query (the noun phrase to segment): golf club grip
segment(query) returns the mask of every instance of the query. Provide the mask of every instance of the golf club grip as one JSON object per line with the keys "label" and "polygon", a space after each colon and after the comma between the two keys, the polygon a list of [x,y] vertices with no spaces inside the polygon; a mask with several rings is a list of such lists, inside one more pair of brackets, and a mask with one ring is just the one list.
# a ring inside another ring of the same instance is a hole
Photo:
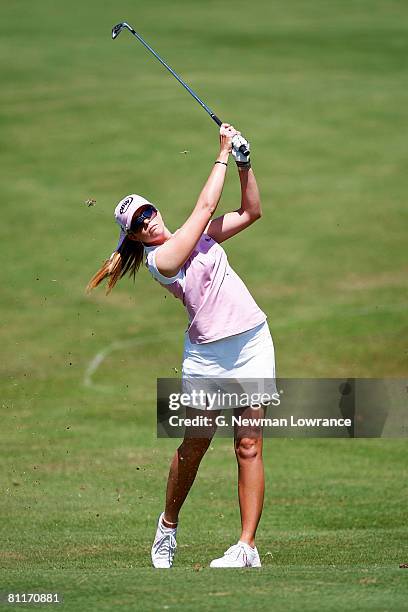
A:
{"label": "golf club grip", "polygon": [[250,153],[250,152],[244,144],[239,147],[239,150],[244,156],[248,157]]}
{"label": "golf club grip", "polygon": [[222,121],[213,113],[210,114],[210,115],[212,119],[216,122],[218,126],[221,126],[222,125]]}
{"label": "golf club grip", "polygon": [[[244,144],[239,147],[239,151],[244,155],[247,157],[249,156],[250,152]],[[211,118],[216,122],[218,126],[221,126],[222,125],[222,121],[213,113],[210,114]]]}

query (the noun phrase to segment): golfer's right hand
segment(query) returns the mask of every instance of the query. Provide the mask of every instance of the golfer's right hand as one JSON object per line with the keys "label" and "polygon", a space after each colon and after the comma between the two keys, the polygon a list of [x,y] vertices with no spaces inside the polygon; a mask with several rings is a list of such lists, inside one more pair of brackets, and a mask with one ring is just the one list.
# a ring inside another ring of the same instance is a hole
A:
{"label": "golfer's right hand", "polygon": [[223,123],[220,128],[220,133],[219,131],[220,139],[220,148],[221,152],[231,153],[232,149],[232,140],[235,135],[240,133],[231,125],[227,123]]}

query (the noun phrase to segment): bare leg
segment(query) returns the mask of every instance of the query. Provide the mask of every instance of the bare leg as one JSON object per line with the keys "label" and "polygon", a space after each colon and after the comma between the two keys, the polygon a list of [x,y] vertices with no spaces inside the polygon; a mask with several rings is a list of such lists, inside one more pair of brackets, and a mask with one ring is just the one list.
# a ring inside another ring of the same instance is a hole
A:
{"label": "bare leg", "polygon": [[[262,429],[251,426],[250,428],[241,428],[236,430],[235,437],[235,450],[238,467],[238,491],[241,519],[242,530],[240,540],[254,547],[256,530],[262,513],[264,497],[264,471],[262,453]],[[245,417],[263,417],[263,411],[246,408],[242,414]]]}
{"label": "bare leg", "polygon": [[[178,522],[178,518],[179,512],[195,479],[200,463],[211,442],[216,429],[215,425],[201,430],[186,430],[185,437],[182,443],[176,451],[171,462],[167,485],[165,510],[164,515],[164,524],[171,527]],[[195,415],[198,413],[202,415],[202,411],[194,410],[192,414],[187,410],[187,416]],[[189,437],[195,435],[200,435],[200,437]],[[210,414],[215,417],[215,413]],[[220,414],[217,410],[216,414]]]}

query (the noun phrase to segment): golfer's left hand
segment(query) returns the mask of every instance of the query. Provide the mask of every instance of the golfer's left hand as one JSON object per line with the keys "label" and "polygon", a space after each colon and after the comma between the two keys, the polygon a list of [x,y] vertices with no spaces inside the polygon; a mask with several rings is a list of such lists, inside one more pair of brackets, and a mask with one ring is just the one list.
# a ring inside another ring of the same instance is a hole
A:
{"label": "golfer's left hand", "polygon": [[250,150],[250,143],[242,136],[240,132],[236,132],[238,133],[233,137],[232,142],[232,154],[234,158],[237,163],[244,163],[249,161],[249,156],[245,156],[239,149],[242,144],[246,145],[247,149]]}

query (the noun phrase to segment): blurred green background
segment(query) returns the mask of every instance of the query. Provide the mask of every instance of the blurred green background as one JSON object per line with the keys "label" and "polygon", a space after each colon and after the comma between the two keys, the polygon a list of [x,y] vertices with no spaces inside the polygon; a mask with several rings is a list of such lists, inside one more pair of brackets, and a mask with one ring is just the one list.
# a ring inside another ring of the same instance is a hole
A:
{"label": "blurred green background", "polygon": [[[149,551],[156,518],[161,509],[168,462],[177,441],[155,440],[155,378],[175,376],[180,367],[186,318],[183,308],[141,269],[135,284],[124,278],[108,298],[100,288],[89,297],[83,291],[90,277],[116,246],[118,229],[113,220],[113,207],[125,194],[137,192],[157,203],[172,231],[187,217],[211,168],[218,146],[217,127],[175,80],[126,31],[113,43],[109,33],[116,22],[127,19],[222,119],[234,124],[251,140],[253,164],[262,194],[263,219],[224,245],[232,265],[244,279],[268,318],[275,344],[278,374],[282,377],[403,377],[407,371],[407,321],[406,198],[408,99],[408,6],[395,0],[204,2],[119,2],[22,0],[3,4],[0,34],[2,86],[0,123],[2,284],[1,503],[0,589],[59,588],[66,596],[66,609],[135,609],[136,598],[143,609],[222,609],[239,605],[281,609],[406,609],[406,585],[397,564],[406,560],[406,441],[267,440],[265,456],[269,492],[258,540],[265,568],[256,575],[241,572],[218,576],[203,568],[237,537],[238,516],[231,442],[218,440],[206,458],[182,518],[178,560],[170,576],[149,570]],[[231,164],[219,211],[238,207],[239,182]],[[97,200],[94,207],[86,207],[88,197]]]}

